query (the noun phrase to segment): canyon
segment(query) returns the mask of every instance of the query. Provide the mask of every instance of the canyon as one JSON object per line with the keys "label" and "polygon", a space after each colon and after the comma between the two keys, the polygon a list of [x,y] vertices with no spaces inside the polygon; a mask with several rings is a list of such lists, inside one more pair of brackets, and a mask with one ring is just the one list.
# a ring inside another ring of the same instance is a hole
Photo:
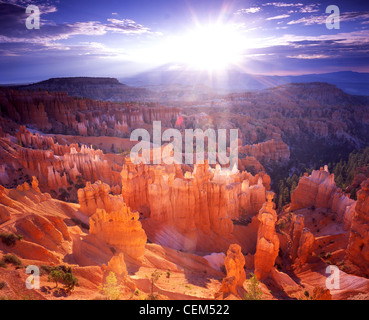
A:
{"label": "canyon", "polygon": [[[313,137],[332,146],[343,142],[351,149],[367,144],[368,110],[358,98],[346,94],[328,84],[292,84],[251,93],[235,93],[224,96],[210,106],[178,103],[170,106],[149,102],[121,102],[119,98],[108,100],[116,86],[133,94],[141,94],[110,80],[112,88],[96,87],[100,81],[78,78],[61,85],[55,80],[43,91],[30,87],[20,90],[0,88],[0,261],[14,254],[22,263],[18,266],[4,262],[0,269],[0,280],[6,283],[0,294],[12,299],[31,294],[36,299],[107,299],[101,289],[112,271],[118,281],[121,299],[244,299],[251,296],[252,281],[256,280],[261,299],[312,299],[317,300],[369,298],[369,257],[368,236],[369,180],[366,175],[356,176],[352,183],[358,190],[356,199],[350,198],[350,189],[343,190],[336,185],[335,176],[324,163],[318,170],[304,171],[306,162],[300,152],[304,143]],[[182,133],[188,128],[239,129],[239,154],[238,167],[230,168],[205,162],[200,164],[134,164],[129,154],[134,143],[127,138],[136,127],[152,130],[153,121],[161,121],[163,130],[174,127]],[[276,207],[275,172],[278,168],[288,168],[302,173],[287,205]],[[56,296],[48,279],[47,270],[63,266],[71,269],[79,282],[71,294]],[[41,289],[27,289],[24,284],[27,274],[23,271],[27,265],[34,265],[45,271],[40,277]],[[330,266],[338,268],[340,287],[327,287]],[[91,86],[82,97],[72,97],[77,91],[81,81]],[[88,94],[96,89],[102,100],[94,100]],[[53,92],[64,88],[65,92]]]}

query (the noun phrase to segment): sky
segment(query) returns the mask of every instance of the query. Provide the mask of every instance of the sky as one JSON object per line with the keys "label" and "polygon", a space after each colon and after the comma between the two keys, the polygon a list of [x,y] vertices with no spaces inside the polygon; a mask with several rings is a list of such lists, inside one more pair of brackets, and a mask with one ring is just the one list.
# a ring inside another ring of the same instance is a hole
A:
{"label": "sky", "polygon": [[[315,2],[309,1],[252,1],[230,0],[108,0],[104,1],[88,0],[14,0],[0,1],[0,83],[23,83],[39,81],[54,77],[87,76],[126,77],[163,66],[169,69],[222,69],[230,68],[249,73],[269,75],[292,75],[346,71],[369,72],[369,1],[348,1],[336,0]],[[26,23],[32,13],[26,13],[26,9],[30,4],[38,7],[40,14],[40,29],[28,29]],[[326,12],[328,5],[335,5],[339,10],[339,28],[328,29],[327,19],[333,11]]]}

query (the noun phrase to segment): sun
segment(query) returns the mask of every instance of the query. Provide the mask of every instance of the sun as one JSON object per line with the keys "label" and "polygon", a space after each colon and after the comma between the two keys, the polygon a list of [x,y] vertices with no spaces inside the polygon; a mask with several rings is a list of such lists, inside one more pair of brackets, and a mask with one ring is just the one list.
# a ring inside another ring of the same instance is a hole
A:
{"label": "sun", "polygon": [[200,25],[190,31],[181,38],[181,51],[179,55],[188,66],[196,69],[215,70],[220,70],[237,63],[240,59],[244,42],[243,38],[234,25],[218,24]]}

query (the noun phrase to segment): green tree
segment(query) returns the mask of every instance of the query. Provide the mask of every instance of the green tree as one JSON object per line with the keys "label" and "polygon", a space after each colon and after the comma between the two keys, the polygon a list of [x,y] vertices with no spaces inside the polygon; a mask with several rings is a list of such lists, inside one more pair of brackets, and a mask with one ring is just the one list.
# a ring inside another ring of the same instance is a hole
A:
{"label": "green tree", "polygon": [[100,286],[100,290],[103,294],[105,296],[110,300],[116,300],[119,298],[120,294],[120,287],[117,280],[114,272],[110,271],[109,275],[106,277],[104,285]]}
{"label": "green tree", "polygon": [[69,273],[65,273],[62,280],[65,288],[68,292],[71,292],[78,283],[78,279],[71,273],[67,272]]}
{"label": "green tree", "polygon": [[51,282],[55,282],[56,288],[58,287],[58,282],[62,282],[63,280],[64,274],[61,270],[53,269],[48,276],[48,281]]}

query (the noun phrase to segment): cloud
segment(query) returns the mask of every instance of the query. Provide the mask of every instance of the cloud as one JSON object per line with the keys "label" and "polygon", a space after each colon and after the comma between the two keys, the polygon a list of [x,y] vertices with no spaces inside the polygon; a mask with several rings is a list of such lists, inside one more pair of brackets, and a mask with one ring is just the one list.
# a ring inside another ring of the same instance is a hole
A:
{"label": "cloud", "polygon": [[123,20],[115,19],[111,18],[106,20],[110,22],[110,24],[105,25],[107,31],[117,32],[124,33],[133,33],[137,34],[148,33],[150,32],[150,29],[141,25],[136,23],[135,21],[128,19],[121,19]]}
{"label": "cloud", "polygon": [[326,45],[341,44],[346,44],[362,46],[364,45],[369,46],[369,30],[361,30],[359,31],[345,32],[334,34],[329,34],[317,36],[306,36],[290,34],[286,34],[280,37],[272,37],[265,39],[259,39],[265,45],[262,47],[279,46],[290,46],[296,44],[300,47],[305,46],[318,45],[322,44]]}
{"label": "cloud", "polygon": [[237,10],[234,14],[239,15],[245,14],[256,13],[260,11],[262,9],[259,7],[253,7],[249,8],[245,8]]}
{"label": "cloud", "polygon": [[332,56],[321,54],[310,54],[312,55],[306,54],[297,54],[299,55],[291,56],[286,56],[287,58],[302,59],[306,60],[317,59],[323,59],[332,58]]}
{"label": "cloud", "polygon": [[369,18],[369,11],[365,11],[361,12],[345,12],[340,14],[340,17],[341,21],[349,21],[364,20],[368,20]]}
{"label": "cloud", "polygon": [[[297,20],[293,20],[288,22],[287,24],[299,24],[308,25],[319,24],[323,24],[327,21],[326,20],[329,15],[327,14],[325,15],[304,17]],[[339,17],[341,22],[345,21],[346,22],[360,20],[365,20],[369,19],[369,11],[364,11],[366,12],[347,12],[341,13]]]}
{"label": "cloud", "polygon": [[0,2],[0,56],[25,56],[31,53],[35,55],[41,56],[46,54],[50,57],[51,51],[53,56],[58,56],[62,54],[72,57],[74,55],[84,55],[104,57],[115,57],[122,56],[124,52],[120,49],[108,48],[102,44],[97,42],[80,42],[76,44],[67,44],[60,42],[69,39],[75,36],[102,36],[108,33],[120,33],[130,35],[152,34],[159,35],[148,28],[143,26],[130,19],[108,19],[105,23],[98,21],[87,21],[57,24],[48,20],[41,20],[40,29],[36,29],[28,30],[24,24],[28,16],[25,12],[25,7],[18,5],[22,1],[17,1],[17,4],[13,4]]}
{"label": "cloud", "polygon": [[268,3],[262,4],[262,6],[266,6],[283,7],[300,7],[304,5],[301,3],[290,3],[278,2],[274,2],[272,3]]}
{"label": "cloud", "polygon": [[108,23],[103,23],[99,21],[87,21],[70,23],[56,24],[50,21],[41,21],[40,29],[27,30],[25,23],[28,16],[25,12],[25,8],[18,5],[1,3],[0,1],[0,41],[3,42],[45,43],[68,39],[73,36],[79,35],[92,36],[99,36],[104,35],[109,32],[115,33],[134,34],[152,33],[149,28],[143,26],[130,19],[125,19],[121,20],[115,19],[107,19]]}
{"label": "cloud", "polygon": [[271,20],[284,19],[290,17],[290,15],[288,14],[282,14],[284,15],[280,15],[272,17],[267,18],[266,20]]}
{"label": "cloud", "polygon": [[4,1],[0,1],[0,5],[3,4],[7,4],[20,7],[25,8],[30,5],[35,5],[40,9],[40,13],[41,15],[46,14],[57,12],[57,7],[54,5],[59,1],[55,1],[35,0],[9,0],[5,2]]}
{"label": "cloud", "polygon": [[309,17],[304,17],[297,20],[293,20],[288,22],[287,24],[291,25],[296,24],[310,25],[317,24],[324,24],[326,21],[327,16],[311,16]]}
{"label": "cloud", "polygon": [[318,12],[319,10],[318,8],[319,4],[309,4],[311,5],[307,5],[299,9],[300,12],[303,13],[309,13]]}

